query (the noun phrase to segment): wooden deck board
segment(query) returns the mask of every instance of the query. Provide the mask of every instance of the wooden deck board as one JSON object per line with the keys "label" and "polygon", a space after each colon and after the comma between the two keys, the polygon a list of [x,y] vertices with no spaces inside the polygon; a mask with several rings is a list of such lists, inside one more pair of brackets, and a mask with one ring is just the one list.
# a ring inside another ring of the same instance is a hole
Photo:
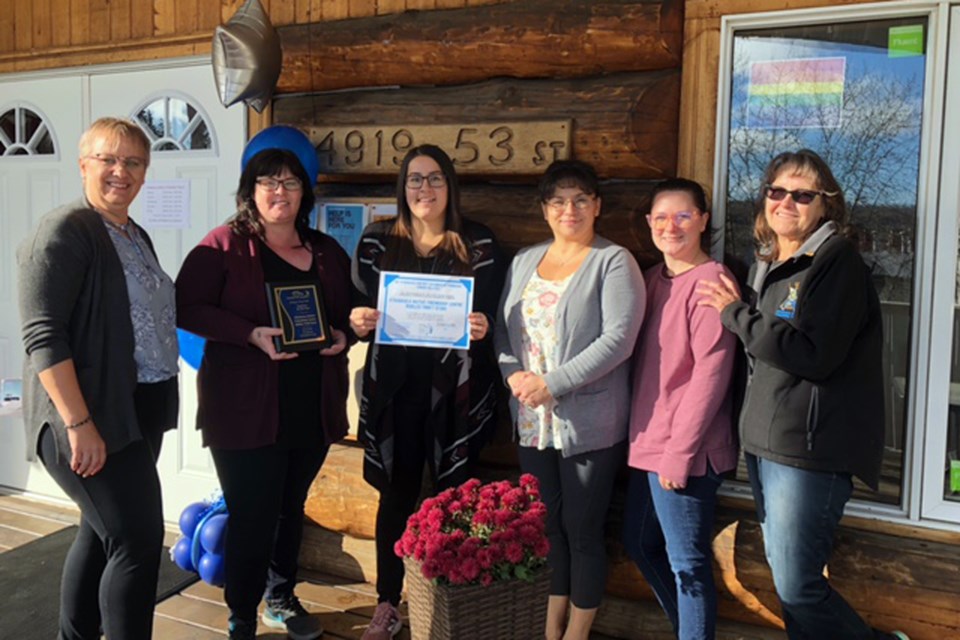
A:
{"label": "wooden deck board", "polygon": [[[333,640],[359,640],[376,606],[376,589],[371,584],[315,571],[303,570],[297,592],[306,609],[317,614],[325,630],[324,637]],[[226,638],[227,608],[223,599],[223,590],[199,581],[158,604],[154,614],[154,640],[213,640]],[[0,553],[78,522],[78,514],[75,508],[33,500],[19,496],[0,495]],[[718,638],[725,640],[770,640],[782,637],[782,632],[722,621],[718,627]],[[609,636],[598,632],[591,634],[592,640],[612,640],[616,638],[660,638],[668,635],[647,634],[652,630],[648,628],[639,634],[635,624],[629,629],[603,629]],[[268,628],[261,623],[258,628],[258,640],[284,640],[287,635]],[[636,605],[611,598],[606,607],[623,607]],[[398,636],[398,640],[411,640],[408,623]],[[165,543],[170,545],[177,536],[168,532]],[[407,613],[405,603],[400,611],[406,621]],[[663,620],[664,629],[670,626]]]}

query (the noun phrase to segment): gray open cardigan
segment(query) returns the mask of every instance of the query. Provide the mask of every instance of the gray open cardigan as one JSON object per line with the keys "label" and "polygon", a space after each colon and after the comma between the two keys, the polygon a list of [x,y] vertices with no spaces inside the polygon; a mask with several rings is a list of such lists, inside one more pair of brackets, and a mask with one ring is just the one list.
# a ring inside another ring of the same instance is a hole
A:
{"label": "gray open cardigan", "polygon": [[[557,307],[558,367],[544,376],[546,383],[557,404],[556,412],[564,457],[613,446],[626,438],[630,411],[630,359],[645,313],[645,286],[641,271],[632,255],[625,248],[596,235],[589,253],[573,276]],[[548,241],[523,250],[515,257],[509,269],[496,323],[495,344],[500,368],[504,381],[512,374],[522,370],[522,293],[552,242]],[[510,398],[512,421],[516,424],[519,406],[515,397]]]}
{"label": "gray open cardigan", "polygon": [[[62,419],[39,380],[38,373],[67,359],[73,360],[82,394],[109,454],[120,450],[141,437],[134,404],[134,392],[137,386],[137,372],[134,357],[134,333],[130,315],[130,306],[122,264],[100,216],[83,198],[50,212],[41,218],[33,234],[20,245],[18,251],[18,288],[23,340],[26,353],[24,364],[24,412],[27,434],[27,459],[35,460],[38,437],[44,424],[54,428],[58,457],[61,462],[69,461],[70,449]],[[176,427],[177,399],[175,395],[163,403],[165,414],[162,419],[165,429]],[[152,248],[144,229],[137,227]]]}

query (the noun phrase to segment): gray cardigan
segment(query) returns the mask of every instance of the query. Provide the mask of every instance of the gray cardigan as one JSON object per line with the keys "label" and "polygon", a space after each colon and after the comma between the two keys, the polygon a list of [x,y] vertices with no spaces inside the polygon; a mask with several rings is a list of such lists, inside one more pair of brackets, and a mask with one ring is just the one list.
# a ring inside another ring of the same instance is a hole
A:
{"label": "gray cardigan", "polygon": [[[73,360],[82,394],[109,454],[118,451],[141,437],[134,406],[137,372],[134,357],[134,335],[123,267],[100,215],[82,199],[51,211],[40,219],[35,232],[18,247],[18,288],[23,340],[26,356],[24,363],[24,412],[27,434],[28,459],[35,459],[38,437],[43,426],[50,425],[54,430],[59,461],[69,461],[70,451],[63,422],[39,380],[37,373],[68,359]],[[176,424],[176,409],[173,415],[164,416],[167,428]]]}
{"label": "gray cardigan", "polygon": [[[556,402],[562,450],[565,457],[612,446],[626,438],[630,407],[630,360],[644,315],[645,287],[641,272],[633,256],[624,248],[600,236],[595,236],[591,250],[572,278],[557,307],[558,368],[543,376]],[[522,293],[552,242],[548,241],[520,251],[510,266],[496,324],[495,343],[500,368],[504,381],[515,372],[522,371]],[[518,414],[518,401],[511,396],[510,406],[514,425]]]}

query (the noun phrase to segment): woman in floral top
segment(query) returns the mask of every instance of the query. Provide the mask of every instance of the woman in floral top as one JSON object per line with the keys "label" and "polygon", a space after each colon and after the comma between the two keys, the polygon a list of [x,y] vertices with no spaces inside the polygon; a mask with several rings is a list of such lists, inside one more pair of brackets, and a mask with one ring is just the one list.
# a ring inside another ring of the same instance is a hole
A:
{"label": "woman in floral top", "polygon": [[552,574],[545,638],[586,639],[602,597],[607,567],[603,538],[604,522],[616,472],[623,458],[629,412],[629,360],[642,321],[645,297],[643,279],[636,262],[627,250],[595,234],[594,225],[601,209],[598,179],[591,166],[577,161],[555,161],[539,183],[542,212],[553,233],[553,239],[521,251],[511,265],[496,327],[495,341],[501,372],[512,393],[511,408],[520,441],[519,456],[523,471],[537,476],[548,511],[547,531],[551,546],[549,558]]}

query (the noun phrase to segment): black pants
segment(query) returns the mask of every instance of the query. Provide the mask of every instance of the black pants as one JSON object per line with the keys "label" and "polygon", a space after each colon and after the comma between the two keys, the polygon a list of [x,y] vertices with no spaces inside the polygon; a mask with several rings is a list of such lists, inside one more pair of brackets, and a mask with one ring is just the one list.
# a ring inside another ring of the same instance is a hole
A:
{"label": "black pants", "polygon": [[403,561],[394,553],[394,546],[404,532],[407,520],[414,511],[420,496],[427,454],[431,450],[433,438],[428,426],[430,403],[432,369],[428,367],[412,367],[404,385],[396,395],[393,406],[395,435],[394,450],[394,465],[391,485],[380,492],[376,523],[377,589],[379,602],[389,601],[395,606],[399,605],[404,577]]}
{"label": "black pants", "polygon": [[313,447],[284,447],[275,445],[245,450],[211,449],[229,515],[225,547],[225,599],[233,619],[254,621],[261,597],[280,599],[293,593],[297,578],[298,559],[302,536],[304,502],[308,491],[328,452],[328,445],[319,444]]}
{"label": "black pants", "polygon": [[614,446],[564,458],[558,450],[550,449],[540,451],[531,447],[517,447],[522,472],[534,474],[538,479],[542,498],[547,507],[546,531],[550,544],[548,563],[551,569],[550,595],[568,596],[573,605],[585,609],[591,609],[599,606],[604,589],[607,571],[607,559],[604,541],[604,530],[607,512],[613,492],[615,477],[625,458],[625,443],[619,443]]}
{"label": "black pants", "polygon": [[151,637],[157,581],[163,538],[163,521],[160,485],[155,465],[161,447],[164,425],[156,418],[164,414],[159,408],[171,392],[176,393],[176,378],[156,385],[138,385],[134,401],[143,438],[108,456],[103,469],[92,477],[82,478],[69,468],[69,463],[58,463],[52,427],[44,427],[40,437],[38,451],[45,467],[56,482],[80,508],[81,518],[78,533],[65,559],[62,576],[60,599],[60,640],[99,640],[102,632],[111,640],[147,640]]}

